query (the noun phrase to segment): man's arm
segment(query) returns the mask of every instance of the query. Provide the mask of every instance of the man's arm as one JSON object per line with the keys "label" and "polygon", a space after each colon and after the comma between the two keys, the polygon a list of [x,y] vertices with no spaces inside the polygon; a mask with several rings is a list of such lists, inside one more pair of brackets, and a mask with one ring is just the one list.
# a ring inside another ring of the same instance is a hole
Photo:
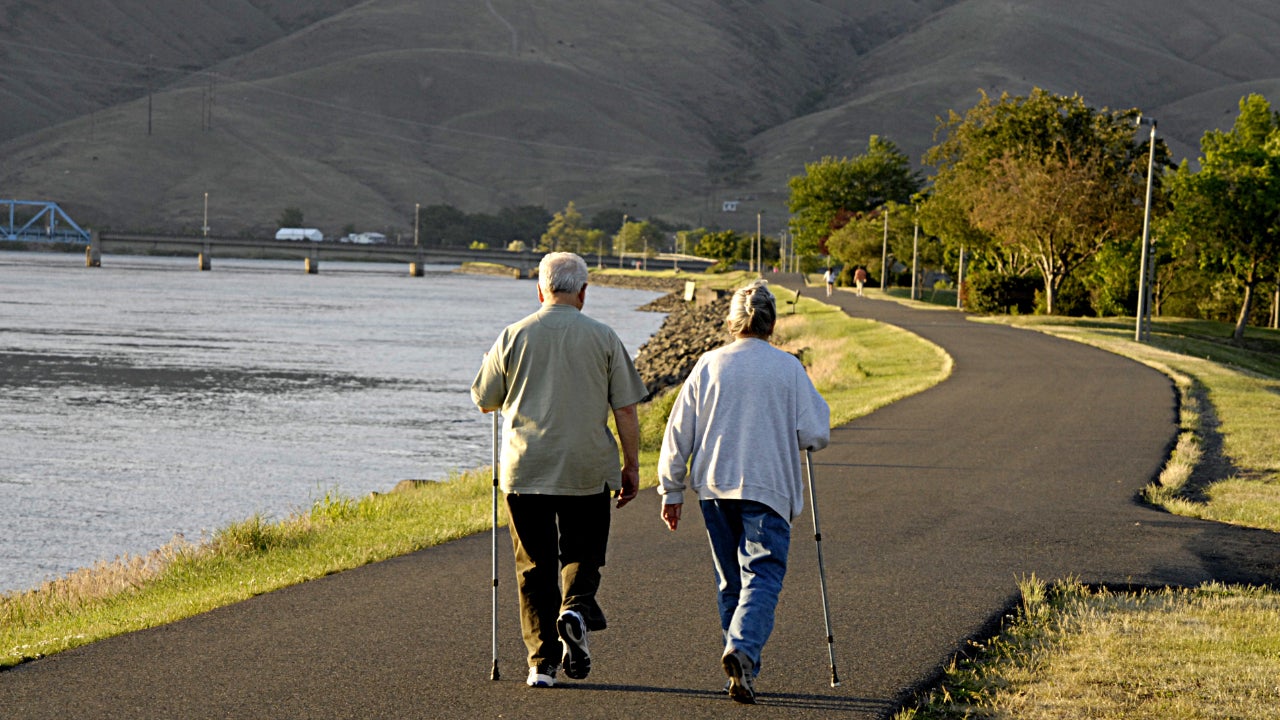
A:
{"label": "man's arm", "polygon": [[623,466],[621,472],[621,486],[616,507],[621,508],[638,495],[639,475],[639,427],[637,407],[633,404],[620,408],[614,409],[613,413],[623,455]]}

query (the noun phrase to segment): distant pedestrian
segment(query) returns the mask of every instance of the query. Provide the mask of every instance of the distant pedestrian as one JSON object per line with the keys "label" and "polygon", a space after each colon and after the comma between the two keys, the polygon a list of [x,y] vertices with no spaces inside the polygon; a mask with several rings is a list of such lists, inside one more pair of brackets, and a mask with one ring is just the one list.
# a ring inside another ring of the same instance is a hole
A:
{"label": "distant pedestrian", "polygon": [[826,292],[827,296],[832,296],[835,280],[835,274],[833,268],[828,267],[824,275],[824,281],[826,285]]}
{"label": "distant pedestrian", "polygon": [[858,297],[863,297],[863,288],[868,276],[866,270],[860,266],[855,270],[854,277],[856,288],[856,293]]}
{"label": "distant pedestrian", "polygon": [[[505,495],[515,556],[522,634],[528,653],[528,686],[551,687],[562,664],[567,678],[584,679],[592,668],[586,633],[606,629],[606,618],[596,599],[605,560],[610,523],[610,491],[616,491],[618,509],[637,496],[639,477],[639,432],[636,405],[648,393],[624,346],[611,328],[582,314],[588,278],[586,261],[572,253],[550,253],[540,262],[537,292],[541,309],[504,329],[486,356],[472,386],[472,399],[485,412],[502,409],[504,418],[500,487]],[[618,430],[618,442],[606,426],[610,410]],[[619,469],[618,444],[622,446],[623,462]]]}
{"label": "distant pedestrian", "polygon": [[726,324],[736,341],[701,356],[681,389],[668,419],[658,466],[663,519],[671,531],[677,529],[687,488],[697,496],[710,542],[718,590],[718,604],[724,643],[721,664],[728,677],[729,697],[742,704],[755,702],[754,680],[760,671],[762,648],[773,630],[775,610],[787,565],[791,522],[803,511],[801,449],[820,450],[829,443],[829,408],[795,357],[769,344],[776,318],[776,301],[762,279],[734,293]]}

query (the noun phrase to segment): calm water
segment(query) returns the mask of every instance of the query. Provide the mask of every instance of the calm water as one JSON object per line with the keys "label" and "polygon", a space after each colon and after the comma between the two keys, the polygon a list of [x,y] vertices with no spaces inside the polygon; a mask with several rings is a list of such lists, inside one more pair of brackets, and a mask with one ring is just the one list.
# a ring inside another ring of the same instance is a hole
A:
{"label": "calm water", "polygon": [[[537,309],[534,283],[456,274],[444,266],[415,279],[399,264],[323,263],[319,275],[307,276],[298,261],[214,260],[212,272],[197,272],[194,260],[106,256],[101,269],[86,269],[82,255],[0,252],[0,591],[23,589],[103,559],[146,552],[181,534],[192,540],[258,512],[275,519],[307,506],[331,489],[352,497],[392,488],[402,478],[444,479],[450,470],[490,463],[491,423],[470,403],[469,386],[482,356],[503,326]],[[615,327],[632,354],[661,325],[662,315],[634,311],[658,293],[592,287],[585,311]]]}

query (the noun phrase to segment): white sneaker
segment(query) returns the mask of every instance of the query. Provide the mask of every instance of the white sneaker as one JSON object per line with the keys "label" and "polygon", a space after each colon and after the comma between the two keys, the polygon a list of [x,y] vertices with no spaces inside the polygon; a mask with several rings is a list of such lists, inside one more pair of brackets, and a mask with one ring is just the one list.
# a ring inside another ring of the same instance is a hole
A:
{"label": "white sneaker", "polygon": [[572,679],[585,679],[591,670],[591,663],[587,640],[587,632],[584,619],[578,611],[568,610],[561,614],[557,621],[557,628],[564,651],[562,663],[566,676]]}
{"label": "white sneaker", "polygon": [[753,663],[741,650],[733,650],[723,656],[722,663],[725,672],[729,679],[728,694],[733,701],[744,704],[755,704],[755,694],[753,684]]}
{"label": "white sneaker", "polygon": [[529,674],[526,683],[529,687],[546,688],[553,687],[555,683],[555,677],[557,669],[555,666],[543,664],[538,666],[533,666],[529,668]]}

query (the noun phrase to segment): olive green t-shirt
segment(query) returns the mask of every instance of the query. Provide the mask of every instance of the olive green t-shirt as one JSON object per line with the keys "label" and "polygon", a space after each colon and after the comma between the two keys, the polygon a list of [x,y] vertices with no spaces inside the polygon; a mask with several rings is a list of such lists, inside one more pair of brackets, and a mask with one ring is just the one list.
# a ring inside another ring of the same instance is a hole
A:
{"label": "olive green t-shirt", "polygon": [[503,444],[501,456],[500,488],[507,493],[587,495],[620,488],[620,463],[617,443],[607,424],[611,410],[636,404],[648,393],[626,349],[610,327],[583,314],[570,304],[544,304],[540,310],[504,329],[484,359],[472,386],[472,400],[481,408],[500,407],[503,413]]}

